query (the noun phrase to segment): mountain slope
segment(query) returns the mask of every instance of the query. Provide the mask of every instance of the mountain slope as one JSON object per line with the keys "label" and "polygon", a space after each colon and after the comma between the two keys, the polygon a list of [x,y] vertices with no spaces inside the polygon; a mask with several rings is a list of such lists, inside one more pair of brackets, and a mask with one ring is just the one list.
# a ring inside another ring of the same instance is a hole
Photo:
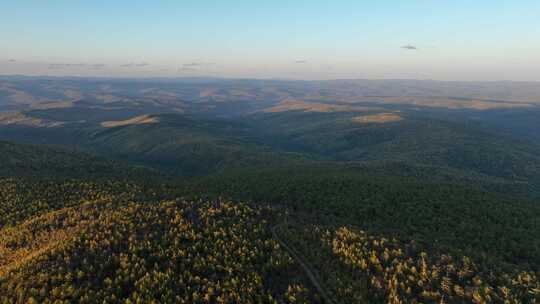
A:
{"label": "mountain slope", "polygon": [[91,155],[83,152],[70,150],[60,147],[22,144],[0,141],[0,176],[13,177],[21,176],[30,177],[53,178],[94,178],[98,177],[121,178],[141,178],[146,177],[150,178],[159,176],[161,174],[146,168],[133,166],[104,158]]}

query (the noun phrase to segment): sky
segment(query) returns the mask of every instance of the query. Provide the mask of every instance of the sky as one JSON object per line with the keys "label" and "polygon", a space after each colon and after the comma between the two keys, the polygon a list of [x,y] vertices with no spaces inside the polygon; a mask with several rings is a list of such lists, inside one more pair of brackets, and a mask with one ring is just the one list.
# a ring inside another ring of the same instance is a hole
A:
{"label": "sky", "polygon": [[515,80],[540,81],[540,0],[473,0],[380,0],[376,1],[358,0],[213,0],[140,1],[131,0],[0,0],[0,74],[136,77],[181,77],[206,76],[246,78],[317,79],[369,78],[402,78],[452,80]]}

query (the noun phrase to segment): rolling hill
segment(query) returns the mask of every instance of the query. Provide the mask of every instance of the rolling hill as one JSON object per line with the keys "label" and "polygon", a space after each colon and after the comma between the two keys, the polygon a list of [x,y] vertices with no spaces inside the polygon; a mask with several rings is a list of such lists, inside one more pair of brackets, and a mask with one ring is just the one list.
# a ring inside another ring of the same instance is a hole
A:
{"label": "rolling hill", "polygon": [[521,188],[524,196],[536,197],[540,191],[540,158],[537,154],[539,144],[469,121],[442,120],[437,114],[424,115],[412,111],[369,108],[360,112],[293,110],[274,112],[258,112],[235,119],[228,119],[182,114],[150,114],[139,116],[113,117],[105,110],[98,111],[92,121],[81,123],[70,121],[46,120],[41,112],[36,116],[34,111],[25,112],[26,121],[38,120],[45,125],[11,124],[0,127],[0,138],[35,143],[52,143],[66,146],[115,159],[153,167],[179,176],[190,176],[203,175],[240,167],[264,167],[285,166],[311,162],[334,162],[341,163],[393,161],[406,164],[410,167],[432,167],[432,176],[458,174],[458,179],[501,185],[511,185],[515,189]]}

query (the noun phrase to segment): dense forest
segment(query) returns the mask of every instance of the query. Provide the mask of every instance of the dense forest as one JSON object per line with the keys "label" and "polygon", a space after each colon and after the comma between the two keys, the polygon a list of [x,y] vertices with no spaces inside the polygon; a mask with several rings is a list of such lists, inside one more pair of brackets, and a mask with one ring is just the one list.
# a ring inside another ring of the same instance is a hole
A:
{"label": "dense forest", "polygon": [[[338,303],[440,303],[533,303],[540,299],[539,262],[540,207],[534,203],[506,199],[491,193],[454,184],[437,182],[425,183],[409,177],[394,177],[342,168],[310,170],[298,168],[294,170],[275,169],[234,172],[185,181],[155,178],[151,181],[124,181],[104,177],[48,181],[38,177],[3,178],[0,182],[0,254],[0,299],[6,303],[36,303],[71,302],[94,303],[325,303],[327,297]],[[301,263],[308,266],[326,295],[320,293]]]}
{"label": "dense forest", "polygon": [[403,243],[396,239],[370,234],[356,228],[313,226],[298,227],[294,225],[280,227],[282,235],[297,248],[301,248],[301,254],[307,257],[319,270],[321,280],[329,289],[333,295],[343,303],[520,303],[535,303],[540,297],[540,283],[535,272],[528,271],[516,272],[497,272],[483,264],[475,263],[471,258],[461,255],[456,256],[445,253],[436,253],[427,251],[415,242]]}
{"label": "dense forest", "polygon": [[2,205],[0,236],[0,301],[4,303],[138,303],[279,303],[285,301],[292,303],[318,302],[318,295],[310,289],[294,261],[271,236],[270,228],[279,212],[267,207],[220,201],[152,200],[153,194],[133,185],[121,183],[96,184],[75,182],[53,184],[28,183],[12,180],[1,180],[2,202],[12,202],[10,206]]}

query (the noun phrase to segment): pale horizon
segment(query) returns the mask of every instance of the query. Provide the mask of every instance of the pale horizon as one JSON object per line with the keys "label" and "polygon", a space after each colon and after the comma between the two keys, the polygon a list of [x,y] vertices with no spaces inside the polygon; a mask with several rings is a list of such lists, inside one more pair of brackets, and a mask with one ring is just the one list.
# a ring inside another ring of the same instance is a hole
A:
{"label": "pale horizon", "polygon": [[540,2],[523,0],[518,5],[504,1],[454,1],[450,3],[419,1],[382,1],[375,3],[341,0],[330,4],[324,1],[263,1],[255,3],[238,0],[222,3],[215,1],[157,1],[150,3],[121,1],[81,3],[62,0],[47,2],[28,0],[5,4],[0,14],[0,74],[60,76],[146,78],[151,77],[205,77],[313,80],[346,79],[429,79],[447,81],[540,81],[540,19]]}

